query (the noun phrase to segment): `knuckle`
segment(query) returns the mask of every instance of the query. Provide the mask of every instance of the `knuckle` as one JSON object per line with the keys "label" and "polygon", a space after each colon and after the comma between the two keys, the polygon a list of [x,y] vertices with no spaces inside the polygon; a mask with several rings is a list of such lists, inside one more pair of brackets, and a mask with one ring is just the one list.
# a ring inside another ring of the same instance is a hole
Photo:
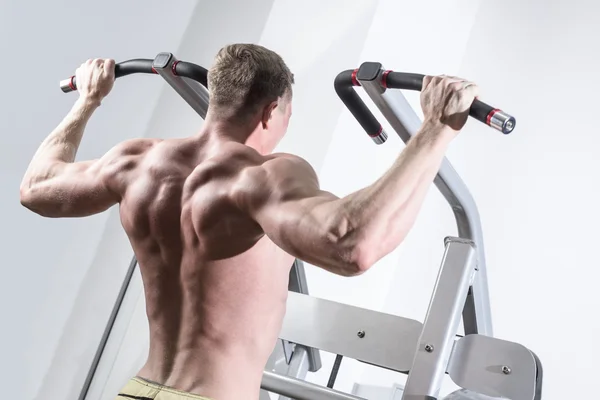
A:
{"label": "knuckle", "polygon": [[454,91],[458,91],[464,87],[464,83],[462,82],[452,82],[448,84],[449,88]]}
{"label": "knuckle", "polygon": [[425,75],[423,79],[422,87],[425,88],[431,83],[432,77],[428,75]]}

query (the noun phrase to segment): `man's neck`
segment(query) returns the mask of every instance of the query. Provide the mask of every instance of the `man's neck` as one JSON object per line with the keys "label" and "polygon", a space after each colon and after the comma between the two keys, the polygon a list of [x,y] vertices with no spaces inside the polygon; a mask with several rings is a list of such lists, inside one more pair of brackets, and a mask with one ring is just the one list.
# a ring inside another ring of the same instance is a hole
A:
{"label": "man's neck", "polygon": [[273,149],[266,149],[255,134],[256,129],[252,129],[245,126],[228,121],[215,118],[209,115],[206,119],[204,124],[197,136],[207,138],[220,142],[229,141],[235,142],[247,145],[263,155],[270,153]]}

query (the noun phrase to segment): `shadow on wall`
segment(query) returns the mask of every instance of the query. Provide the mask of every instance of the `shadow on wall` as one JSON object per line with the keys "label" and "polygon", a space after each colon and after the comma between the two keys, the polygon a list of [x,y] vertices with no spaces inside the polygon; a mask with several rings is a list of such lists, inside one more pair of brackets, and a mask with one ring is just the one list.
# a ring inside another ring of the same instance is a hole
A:
{"label": "shadow on wall", "polygon": [[[261,44],[279,53],[290,67],[295,76],[293,114],[289,132],[279,145],[278,150],[293,153],[303,157],[319,172],[322,167],[343,108],[343,104],[335,92],[333,85],[335,77],[344,70],[356,68],[360,63],[360,56],[377,7],[378,2],[374,0],[360,10],[348,16],[349,22],[345,24],[331,24],[331,20],[339,17],[334,14],[329,18],[318,18],[315,22],[325,26],[310,26],[310,30],[317,31],[322,35],[311,35],[307,39],[321,42],[314,46],[310,43],[301,45],[296,38],[301,32],[287,32],[280,27],[276,29],[265,29]],[[329,45],[323,45],[322,41],[329,41]],[[308,29],[305,25],[295,28]],[[330,12],[335,13],[337,9],[333,7]],[[312,60],[308,65],[306,59]]]}

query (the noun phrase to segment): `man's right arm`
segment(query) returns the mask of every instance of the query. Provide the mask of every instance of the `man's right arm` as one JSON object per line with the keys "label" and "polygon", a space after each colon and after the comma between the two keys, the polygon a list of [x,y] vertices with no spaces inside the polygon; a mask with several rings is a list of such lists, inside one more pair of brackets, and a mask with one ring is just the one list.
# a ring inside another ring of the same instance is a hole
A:
{"label": "man's right arm", "polygon": [[[244,206],[261,226],[268,237],[291,255],[340,275],[350,276],[361,274],[394,249],[402,242],[411,228],[422,205],[427,191],[439,169],[448,145],[467,120],[469,107],[476,93],[476,86],[457,78],[428,77],[423,86],[433,85],[423,92],[422,104],[426,118],[424,123],[388,171],[371,185],[340,199],[320,190],[316,174],[304,160],[291,156],[277,157],[260,166],[248,171]],[[468,92],[460,93],[471,86]]]}

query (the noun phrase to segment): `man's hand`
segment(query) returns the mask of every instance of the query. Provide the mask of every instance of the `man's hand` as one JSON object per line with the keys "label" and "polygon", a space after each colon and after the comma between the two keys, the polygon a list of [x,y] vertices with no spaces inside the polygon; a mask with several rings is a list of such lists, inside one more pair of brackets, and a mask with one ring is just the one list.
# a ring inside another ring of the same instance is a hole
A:
{"label": "man's hand", "polygon": [[115,66],[115,61],[111,59],[89,59],[76,70],[76,76],[77,88],[82,99],[87,100],[91,100],[99,104],[103,98],[107,96],[113,87],[115,78],[114,72]]}
{"label": "man's hand", "polygon": [[461,78],[448,76],[425,76],[423,83],[423,89],[421,93],[421,104],[424,114],[424,122],[428,122],[450,128],[456,133],[462,129],[468,118],[470,108],[475,98],[477,97],[479,89],[477,85]]}

